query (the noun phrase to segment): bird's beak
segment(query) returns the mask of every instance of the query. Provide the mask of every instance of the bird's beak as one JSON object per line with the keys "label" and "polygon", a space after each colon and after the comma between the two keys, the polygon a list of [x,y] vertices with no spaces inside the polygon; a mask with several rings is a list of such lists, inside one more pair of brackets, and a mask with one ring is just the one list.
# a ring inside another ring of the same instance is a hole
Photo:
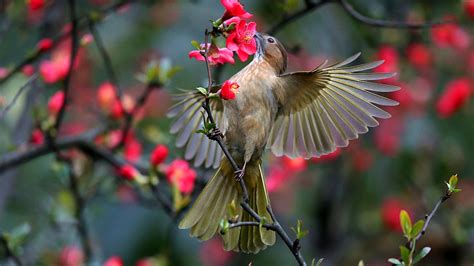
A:
{"label": "bird's beak", "polygon": [[255,38],[257,45],[257,55],[263,55],[264,49],[265,40],[262,34],[256,31]]}

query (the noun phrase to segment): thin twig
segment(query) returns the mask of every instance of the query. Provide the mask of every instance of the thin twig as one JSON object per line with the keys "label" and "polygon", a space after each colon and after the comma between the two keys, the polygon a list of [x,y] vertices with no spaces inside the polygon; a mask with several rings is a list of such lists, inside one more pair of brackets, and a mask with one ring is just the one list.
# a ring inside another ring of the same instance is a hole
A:
{"label": "thin twig", "polygon": [[19,97],[26,89],[30,87],[31,83],[35,81],[39,75],[35,74],[31,76],[26,82],[17,92],[12,100],[0,113],[0,119],[2,119],[14,105]]}
{"label": "thin twig", "polygon": [[70,13],[71,27],[71,49],[69,61],[68,71],[66,76],[64,80],[63,87],[64,99],[59,110],[55,122],[54,127],[54,133],[56,137],[60,127],[65,114],[65,110],[69,102],[69,96],[71,81],[73,70],[75,64],[78,48],[78,41],[79,37],[78,26],[78,22],[76,14],[76,4],[75,0],[68,0],[68,4]]}
{"label": "thin twig", "polygon": [[139,97],[135,103],[134,107],[133,108],[130,112],[126,112],[124,109],[125,115],[125,119],[124,124],[122,128],[122,133],[120,141],[113,147],[112,148],[113,152],[119,149],[124,145],[126,141],[136,115],[146,102],[153,90],[158,89],[162,86],[159,84],[149,84],[144,91]]}
{"label": "thin twig", "polygon": [[89,29],[92,35],[93,35],[94,41],[104,64],[106,71],[111,83],[114,85],[117,90],[117,99],[120,103],[123,101],[121,101],[123,94],[121,87],[119,86],[117,77],[115,73],[111,59],[106,49],[100,34],[92,20],[89,20]]}
{"label": "thin twig", "polygon": [[439,21],[434,21],[419,23],[415,23],[399,21],[389,21],[376,19],[365,16],[358,11],[349,3],[345,0],[338,0],[338,2],[349,15],[358,21],[371,26],[378,27],[397,28],[401,28],[418,29],[431,27],[438,26],[451,22],[451,21],[447,20]]}
{"label": "thin twig", "polygon": [[0,235],[0,240],[1,246],[2,244],[5,250],[6,256],[6,257],[11,259],[17,266],[22,266],[23,264],[18,256],[14,254],[15,253],[11,250],[7,240],[3,235]]}
{"label": "thin twig", "polygon": [[84,211],[85,213],[86,204],[85,200],[81,194],[79,187],[78,180],[78,176],[74,172],[72,163],[69,159],[67,163],[68,164],[69,172],[70,189],[72,193],[75,203],[75,211],[76,225],[79,236],[81,241],[82,247],[84,251],[84,262],[89,263],[93,255],[92,250],[92,245],[86,220]]}
{"label": "thin twig", "polygon": [[431,212],[425,217],[425,222],[421,232],[418,234],[414,240],[417,241],[425,234],[428,227],[433,217],[436,213],[442,203],[443,203],[448,199],[450,198],[452,194],[448,190],[438,201]]}

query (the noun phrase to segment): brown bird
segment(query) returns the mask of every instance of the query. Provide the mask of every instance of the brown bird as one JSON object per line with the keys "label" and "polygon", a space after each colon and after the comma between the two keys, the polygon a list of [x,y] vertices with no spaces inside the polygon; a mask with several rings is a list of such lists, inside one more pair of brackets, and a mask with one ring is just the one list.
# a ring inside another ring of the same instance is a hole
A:
{"label": "brown bird", "polygon": [[[251,207],[269,222],[273,221],[266,209],[269,203],[261,166],[263,152],[268,148],[277,156],[300,157],[308,158],[321,156],[348,145],[348,141],[378,125],[376,118],[390,118],[389,114],[375,105],[394,106],[397,102],[381,96],[375,93],[397,91],[399,87],[371,82],[392,77],[395,73],[360,73],[381,65],[383,61],[351,66],[347,66],[359,57],[360,53],[341,62],[325,67],[327,61],[312,71],[285,73],[287,65],[287,53],[282,44],[275,38],[264,34],[256,34],[257,51],[251,63],[229,79],[240,84],[239,92],[234,100],[228,101],[213,99],[210,104],[218,127],[224,135],[224,142],[232,156],[243,170],[242,174],[249,194]],[[179,225],[183,229],[190,228],[190,235],[201,240],[209,240],[219,229],[219,224],[222,219],[228,219],[228,206],[233,200],[237,205],[239,221],[253,221],[255,220],[238,205],[242,197],[241,189],[236,181],[233,169],[215,141],[209,140],[205,135],[195,133],[202,125],[201,106],[205,98],[198,92],[188,92],[177,96],[178,102],[170,110],[169,117],[177,117],[176,121],[172,124],[171,133],[177,133],[177,147],[185,147],[185,159],[194,159],[194,166],[219,167]],[[231,229],[223,236],[225,249],[250,253],[256,253],[275,243],[275,232],[254,226],[244,226]]]}

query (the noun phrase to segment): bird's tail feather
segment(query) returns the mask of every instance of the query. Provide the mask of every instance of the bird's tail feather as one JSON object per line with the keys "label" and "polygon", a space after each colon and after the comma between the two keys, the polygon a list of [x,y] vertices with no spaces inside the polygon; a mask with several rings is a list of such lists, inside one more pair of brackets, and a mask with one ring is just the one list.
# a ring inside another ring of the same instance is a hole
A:
{"label": "bird's tail feather", "polygon": [[[222,219],[228,219],[227,212],[229,204],[233,201],[237,204],[241,201],[242,194],[240,186],[235,180],[233,170],[228,161],[224,159],[216,173],[211,179],[200,194],[191,208],[180,223],[178,228],[185,229],[190,228],[190,235],[201,240],[209,240],[219,229],[219,224]],[[223,236],[225,249],[250,253],[256,253],[264,249],[269,245],[273,245],[275,241],[275,233],[262,227],[254,226],[244,226],[231,229]],[[260,216],[265,218],[268,223],[273,222],[266,208],[269,204],[268,196],[266,191],[261,168],[259,163],[249,163],[246,168],[246,172],[244,178],[249,195],[249,204]],[[241,207],[237,205],[237,212],[240,221],[256,221],[247,212],[243,211]]]}

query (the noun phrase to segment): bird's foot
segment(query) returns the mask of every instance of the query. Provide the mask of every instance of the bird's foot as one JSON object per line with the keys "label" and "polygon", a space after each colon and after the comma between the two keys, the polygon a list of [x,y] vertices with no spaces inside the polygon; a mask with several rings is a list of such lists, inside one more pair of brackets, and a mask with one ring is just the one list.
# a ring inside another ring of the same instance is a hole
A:
{"label": "bird's foot", "polygon": [[241,181],[245,174],[245,170],[244,169],[240,169],[234,172],[236,181],[239,182]]}
{"label": "bird's foot", "polygon": [[219,136],[220,137],[222,138],[224,137],[222,133],[219,128],[215,128],[211,130],[207,135],[208,138],[212,140],[217,140]]}

